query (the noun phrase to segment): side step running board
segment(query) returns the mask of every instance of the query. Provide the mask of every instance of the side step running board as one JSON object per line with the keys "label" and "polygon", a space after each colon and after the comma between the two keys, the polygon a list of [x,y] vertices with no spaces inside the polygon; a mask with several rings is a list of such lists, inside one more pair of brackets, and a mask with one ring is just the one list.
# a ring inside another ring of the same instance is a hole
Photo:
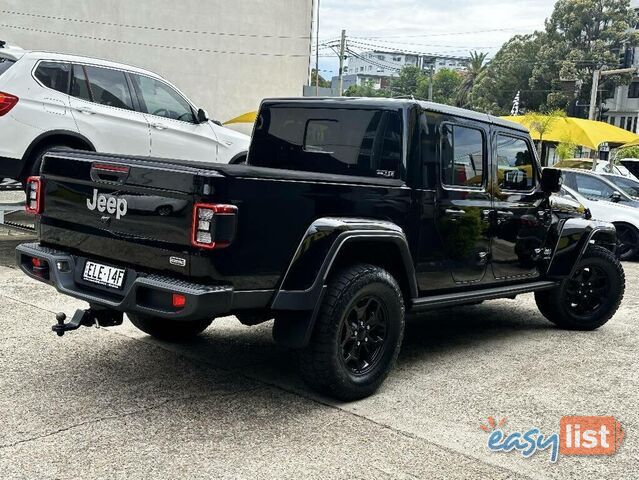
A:
{"label": "side step running board", "polygon": [[413,301],[410,312],[417,312],[440,308],[473,303],[491,299],[508,298],[514,297],[521,294],[551,289],[558,286],[558,282],[548,281],[537,281],[537,282],[482,289],[478,290],[445,294],[420,298]]}

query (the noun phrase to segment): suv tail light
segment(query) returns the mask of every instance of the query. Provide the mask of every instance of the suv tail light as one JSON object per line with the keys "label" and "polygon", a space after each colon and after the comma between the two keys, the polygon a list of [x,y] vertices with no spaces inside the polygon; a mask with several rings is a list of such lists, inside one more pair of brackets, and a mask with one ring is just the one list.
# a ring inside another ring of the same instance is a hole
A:
{"label": "suv tail light", "polygon": [[238,208],[233,205],[207,204],[199,203],[194,205],[191,242],[193,246],[208,249],[219,249],[228,247],[234,239],[236,227],[236,219]]}
{"label": "suv tail light", "polygon": [[34,214],[40,214],[42,209],[42,182],[40,177],[28,177],[26,184],[26,193],[27,197],[26,202],[26,212]]}
{"label": "suv tail light", "polygon": [[7,93],[0,92],[0,117],[6,114],[18,103],[19,99],[18,97]]}

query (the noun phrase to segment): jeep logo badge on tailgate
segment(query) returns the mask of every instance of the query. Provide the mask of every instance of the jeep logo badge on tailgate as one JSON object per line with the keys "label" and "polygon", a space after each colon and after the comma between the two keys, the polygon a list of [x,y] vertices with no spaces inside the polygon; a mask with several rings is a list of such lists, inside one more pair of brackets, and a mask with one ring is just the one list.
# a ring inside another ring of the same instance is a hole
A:
{"label": "jeep logo badge on tailgate", "polygon": [[87,208],[92,211],[96,210],[101,213],[106,212],[110,214],[116,214],[116,219],[119,219],[127,214],[128,207],[127,200],[101,194],[99,194],[97,189],[93,189],[93,199],[87,199]]}

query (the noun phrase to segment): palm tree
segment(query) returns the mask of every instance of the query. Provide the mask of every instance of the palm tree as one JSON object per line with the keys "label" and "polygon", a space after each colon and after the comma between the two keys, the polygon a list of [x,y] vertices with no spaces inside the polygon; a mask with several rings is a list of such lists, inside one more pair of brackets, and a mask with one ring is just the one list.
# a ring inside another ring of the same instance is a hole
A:
{"label": "palm tree", "polygon": [[470,100],[470,94],[474,85],[478,79],[484,72],[487,66],[486,60],[488,55],[489,54],[475,51],[470,53],[470,61],[464,75],[464,79],[458,91],[455,103],[457,106],[465,108],[469,106]]}

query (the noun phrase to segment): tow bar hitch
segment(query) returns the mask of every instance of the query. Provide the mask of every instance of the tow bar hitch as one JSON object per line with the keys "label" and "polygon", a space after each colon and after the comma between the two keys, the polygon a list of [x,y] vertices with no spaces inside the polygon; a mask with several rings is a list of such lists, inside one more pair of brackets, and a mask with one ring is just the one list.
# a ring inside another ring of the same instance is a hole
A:
{"label": "tow bar hitch", "polygon": [[92,327],[90,326],[103,327],[107,327],[121,325],[123,322],[123,316],[122,312],[106,309],[90,308],[86,310],[76,310],[71,321],[65,324],[67,316],[61,312],[56,315],[57,324],[52,326],[52,331],[61,337],[68,331],[76,330],[81,326]]}

